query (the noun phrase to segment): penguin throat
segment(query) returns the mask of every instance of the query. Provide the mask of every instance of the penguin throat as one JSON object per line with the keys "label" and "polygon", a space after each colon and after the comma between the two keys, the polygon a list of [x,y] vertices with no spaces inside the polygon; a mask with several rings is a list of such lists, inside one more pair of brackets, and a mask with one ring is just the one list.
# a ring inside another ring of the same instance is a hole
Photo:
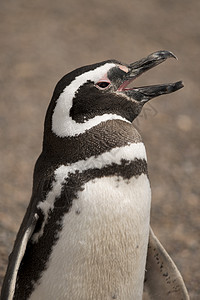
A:
{"label": "penguin throat", "polygon": [[118,114],[107,113],[105,114],[96,116],[92,118],[88,119],[86,118],[88,117],[82,117],[81,123],[78,123],[70,117],[66,117],[64,121],[60,122],[53,122],[52,126],[52,130],[57,136],[62,137],[73,137],[84,133],[94,127],[102,123],[106,122],[110,120],[121,120],[130,123],[132,123]]}

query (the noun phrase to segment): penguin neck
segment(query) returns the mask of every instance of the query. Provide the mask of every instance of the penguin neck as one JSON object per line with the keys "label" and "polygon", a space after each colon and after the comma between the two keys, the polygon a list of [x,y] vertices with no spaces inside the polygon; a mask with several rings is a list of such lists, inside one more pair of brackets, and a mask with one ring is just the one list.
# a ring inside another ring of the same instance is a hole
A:
{"label": "penguin neck", "polygon": [[141,137],[137,131],[132,124],[119,120],[108,120],[110,121],[103,122],[79,135],[61,138],[57,136],[50,130],[45,130],[44,133],[43,150],[42,154],[46,156],[51,160],[55,160],[62,164],[70,164],[78,161],[79,160],[84,160],[92,156],[96,156],[108,151],[116,147],[122,147],[126,145],[134,143],[138,143],[142,141]]}

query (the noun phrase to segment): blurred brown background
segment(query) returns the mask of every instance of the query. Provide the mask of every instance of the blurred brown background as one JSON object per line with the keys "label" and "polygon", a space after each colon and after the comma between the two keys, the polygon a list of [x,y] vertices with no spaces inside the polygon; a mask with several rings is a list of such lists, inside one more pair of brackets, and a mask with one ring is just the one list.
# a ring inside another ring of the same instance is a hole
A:
{"label": "blurred brown background", "polygon": [[153,229],[180,269],[192,299],[200,299],[200,274],[199,270],[200,258],[199,242],[200,238],[200,209],[199,202],[200,188],[199,183],[200,175],[199,164],[200,140],[199,136],[200,122],[199,114],[200,110],[199,68],[200,46],[200,1],[187,0],[155,0],[145,1],[133,0],[116,1],[46,0],[1,0],[0,5],[0,98],[0,133],[1,137],[0,152],[0,278],[2,282],[7,262],[7,257],[12,247],[13,242],[31,195],[32,174],[35,161],[41,149],[44,116],[56,82],[66,73],[77,67],[107,59],[114,58],[129,63],[160,49],[170,50],[178,56],[179,61],[170,60],[138,79],[136,85],[140,85],[184,80],[185,88],[171,95],[163,96],[152,101],[145,109],[138,119],[136,125],[143,137],[147,150],[153,196],[151,221]]}

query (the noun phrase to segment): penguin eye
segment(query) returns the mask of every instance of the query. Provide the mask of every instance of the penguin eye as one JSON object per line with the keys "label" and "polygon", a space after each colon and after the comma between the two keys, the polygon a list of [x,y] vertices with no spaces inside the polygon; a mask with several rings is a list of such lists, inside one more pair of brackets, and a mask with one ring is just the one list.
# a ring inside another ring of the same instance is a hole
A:
{"label": "penguin eye", "polygon": [[105,89],[109,87],[111,83],[106,81],[101,81],[96,84],[97,88],[101,89]]}

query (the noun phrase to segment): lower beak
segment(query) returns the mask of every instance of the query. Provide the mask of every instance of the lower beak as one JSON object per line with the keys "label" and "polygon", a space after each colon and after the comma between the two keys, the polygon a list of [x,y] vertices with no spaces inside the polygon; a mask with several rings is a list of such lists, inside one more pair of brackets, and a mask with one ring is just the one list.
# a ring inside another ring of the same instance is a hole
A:
{"label": "lower beak", "polygon": [[179,82],[165,84],[155,85],[140,87],[134,88],[126,91],[126,94],[132,98],[138,101],[142,102],[146,102],[153,98],[157,97],[164,94],[168,94],[176,91],[180,89],[184,86],[182,82],[183,81],[177,81]]}
{"label": "lower beak", "polygon": [[153,53],[146,57],[129,65],[129,70],[127,74],[127,80],[119,87],[118,91],[123,92],[129,97],[134,99],[140,102],[146,102],[153,98],[164,94],[168,94],[174,92],[178,90],[184,86],[181,80],[180,81],[173,83],[164,84],[148,86],[131,88],[126,88],[128,84],[136,78],[145,72],[149,70],[163,62],[169,58],[177,58],[172,52],[166,51],[159,51]]}

